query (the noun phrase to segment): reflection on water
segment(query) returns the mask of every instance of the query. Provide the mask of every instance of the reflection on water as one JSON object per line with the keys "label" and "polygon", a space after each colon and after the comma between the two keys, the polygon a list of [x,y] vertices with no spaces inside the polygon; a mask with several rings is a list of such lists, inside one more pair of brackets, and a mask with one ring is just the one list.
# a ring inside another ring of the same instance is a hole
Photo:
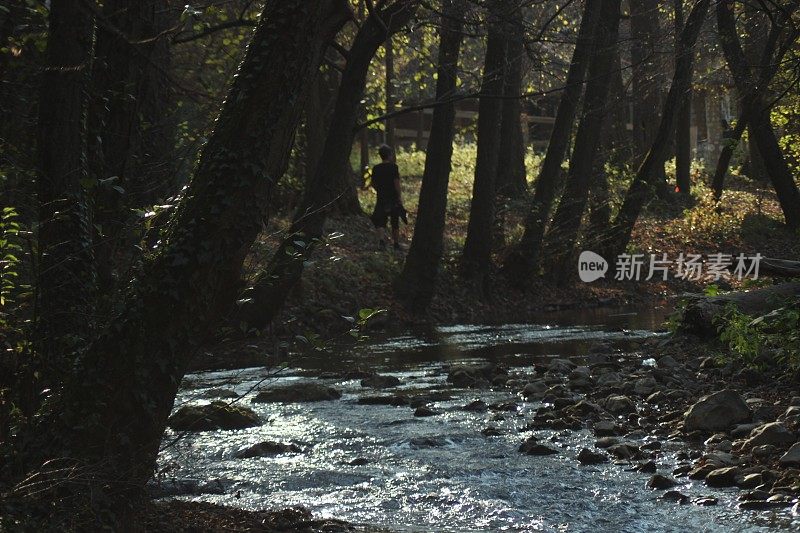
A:
{"label": "reflection on water", "polygon": [[[308,404],[251,404],[254,388],[316,378],[304,377],[298,368],[261,383],[268,376],[265,368],[188,375],[177,402],[194,401],[209,389],[223,387],[245,395],[239,402],[255,409],[266,423],[259,427],[236,431],[215,431],[189,434],[174,443],[175,433],[168,431],[159,465],[175,477],[218,481],[222,494],[204,494],[191,497],[249,509],[276,508],[300,504],[323,516],[385,526],[398,531],[582,531],[608,532],[759,531],[793,528],[790,512],[747,514],[734,510],[736,491],[714,491],[683,478],[678,490],[692,497],[715,495],[721,502],[714,508],[659,501],[656,494],[643,488],[648,477],[614,465],[580,466],[574,457],[582,446],[593,447],[594,437],[587,431],[569,432],[537,431],[538,438],[559,450],[558,456],[536,457],[519,454],[516,449],[527,434],[519,432],[539,403],[524,402],[509,391],[449,390],[452,399],[431,404],[441,415],[416,419],[411,408],[357,404],[357,397],[377,393],[360,387],[358,380],[321,380],[343,391],[342,400]],[[496,359],[527,365],[540,354],[578,354],[588,346],[612,350],[654,335],[648,328],[619,317],[620,322],[604,328],[595,323],[555,325],[455,326],[381,339],[365,348],[344,350],[340,355],[303,361],[303,367],[349,370],[355,365],[396,369],[389,373],[402,379],[400,390],[409,394],[446,388],[442,361]],[[246,446],[266,440],[297,443],[304,452],[268,458],[235,459],[234,454]],[[515,399],[521,408],[517,413],[470,413],[460,408],[477,397],[488,403]],[[675,463],[674,455],[685,447],[682,443],[665,442],[659,470],[668,473]],[[498,430],[499,436],[485,437],[480,431],[490,425]]]}

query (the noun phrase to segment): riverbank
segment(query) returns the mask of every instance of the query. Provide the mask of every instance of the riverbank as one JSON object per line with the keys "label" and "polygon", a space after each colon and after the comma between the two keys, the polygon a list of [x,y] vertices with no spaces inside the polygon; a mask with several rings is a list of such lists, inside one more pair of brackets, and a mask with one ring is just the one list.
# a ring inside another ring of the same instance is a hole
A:
{"label": "riverbank", "polygon": [[388,530],[350,525],[343,521],[331,519],[315,519],[309,511],[301,507],[290,508],[279,511],[249,511],[202,502],[174,501],[151,502],[144,510],[140,519],[142,531],[150,533],[227,533],[232,532],[251,533],[284,533],[288,532],[309,533],[387,533]]}

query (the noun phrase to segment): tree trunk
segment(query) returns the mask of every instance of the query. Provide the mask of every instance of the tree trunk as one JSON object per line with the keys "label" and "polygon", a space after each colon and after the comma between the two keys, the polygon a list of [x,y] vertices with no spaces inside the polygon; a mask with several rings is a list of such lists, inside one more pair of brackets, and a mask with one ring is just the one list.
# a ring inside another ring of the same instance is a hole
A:
{"label": "tree trunk", "polygon": [[338,84],[338,75],[331,69],[323,69],[315,79],[309,96],[304,115],[304,128],[305,146],[304,163],[306,180],[310,179],[317,171],[317,167],[321,158],[332,114],[334,101]]}
{"label": "tree trunk", "polygon": [[[745,31],[744,51],[750,68],[751,75],[758,77],[759,67],[764,68],[766,64],[761,63],[766,45],[766,34],[763,29],[769,24],[769,18],[761,7],[744,2],[744,16]],[[756,143],[751,141],[747,145],[748,155],[747,176],[753,180],[764,181],[769,180],[764,161],[759,151]]]}
{"label": "tree trunk", "polygon": [[[757,78],[759,82],[751,84],[748,93],[741,97],[739,102],[740,114],[730,138],[721,151],[712,180],[712,188],[716,201],[720,202],[723,192],[725,178],[734,152],[744,132],[748,128],[754,116],[766,111],[761,107],[766,99],[763,93],[767,91],[773,78],[777,73],[785,55],[791,48],[791,44],[800,34],[800,30],[793,29],[791,34],[784,38],[784,43],[779,47],[781,38],[784,28],[778,24],[773,24],[761,47],[761,55],[759,59],[752,61],[751,65],[762,65],[760,69],[756,68],[751,70],[751,75]],[[750,139],[751,148],[755,145]],[[755,148],[756,153],[760,156],[760,152]]]}
{"label": "tree trunk", "polygon": [[487,294],[491,263],[492,241],[495,219],[495,209],[496,179],[500,142],[500,131],[503,106],[503,99],[497,98],[503,94],[503,84],[506,59],[506,34],[508,7],[508,0],[494,0],[488,4],[488,17],[487,22],[488,32],[479,103],[477,131],[477,154],[469,220],[461,266],[466,277],[474,279],[483,292]]}
{"label": "tree trunk", "polygon": [[[445,224],[448,187],[453,148],[455,105],[450,102],[434,108],[419,199],[415,230],[402,272],[395,285],[396,291],[406,306],[416,313],[424,312],[434,296],[438,271],[443,251],[443,236]],[[455,93],[457,86],[457,68],[461,45],[464,14],[466,7],[466,0],[445,0],[441,21],[436,90],[436,101],[445,101]]]}
{"label": "tree trunk", "polygon": [[511,279],[520,280],[529,278],[538,267],[538,263],[542,239],[561,180],[561,165],[568,147],[577,108],[582,93],[600,7],[600,1],[586,1],[575,47],[567,75],[565,87],[561,95],[553,128],[542,167],[536,181],[534,197],[528,214],[526,218],[524,232],[520,242],[510,253],[504,263],[504,272]]}
{"label": "tree trunk", "polygon": [[[800,227],[800,193],[779,146],[770,122],[769,109],[761,90],[755,98],[756,111],[749,122],[750,133],[763,158],[766,168],[776,192],[787,226],[793,229]],[[717,19],[721,45],[729,68],[733,76],[740,97],[744,98],[756,82],[749,72],[746,58],[739,42],[733,10],[733,0],[721,0],[717,6]],[[769,68],[765,65],[761,68]]]}
{"label": "tree trunk", "polygon": [[[290,291],[301,278],[304,263],[323,234],[325,221],[332,206],[348,187],[355,194],[352,184],[342,185],[341,175],[349,177],[350,167],[349,156],[356,133],[355,129],[370,63],[378,49],[386,40],[386,28],[391,33],[397,32],[411,19],[416,8],[416,0],[397,0],[376,15],[370,15],[356,35],[342,77],[322,156],[312,179],[307,182],[303,198],[295,214],[290,232],[264,270],[258,276],[253,286],[246,291],[243,300],[236,313],[236,321],[259,330],[268,325],[283,306]],[[378,17],[388,25],[385,29]]]}
{"label": "tree trunk", "polygon": [[524,144],[521,120],[522,106],[520,95],[522,93],[524,49],[524,29],[522,25],[522,13],[518,7],[511,12],[510,31],[507,40],[507,53],[504,86],[504,94],[506,98],[503,102],[500,137],[499,159],[497,177],[497,195],[509,198],[523,196],[527,189],[525,158],[526,148]]}
{"label": "tree trunk", "polygon": [[50,450],[43,458],[64,457],[76,463],[82,476],[74,490],[96,502],[95,491],[125,498],[141,490],[152,473],[164,427],[187,364],[234,298],[243,259],[261,229],[271,191],[284,172],[303,99],[304,85],[319,67],[322,50],[351,13],[345,1],[272,0],[268,1],[213,131],[201,155],[193,177],[160,244],[129,291],[122,312],[79,359],[62,396],[52,402],[53,413],[38,424],[33,450]]}
{"label": "tree trunk", "polygon": [[675,70],[671,86],[664,105],[658,132],[651,148],[638,170],[631,186],[627,192],[623,204],[603,242],[602,248],[604,256],[613,263],[613,258],[623,252],[627,246],[635,223],[646,201],[658,183],[658,168],[663,166],[669,150],[670,140],[673,136],[678,118],[678,110],[687,96],[687,90],[690,84],[693,65],[694,48],[711,0],[697,0],[689,15],[680,37],[680,51],[677,55]]}
{"label": "tree trunk", "polygon": [[[691,191],[691,162],[692,158],[691,151],[691,113],[692,87],[690,82],[686,98],[679,110],[675,136],[676,170],[676,185],[679,193],[688,195]],[[683,0],[674,0],[675,34],[676,59],[680,51],[679,42],[679,36],[684,24]]]}
{"label": "tree trunk", "polygon": [[800,297],[800,283],[782,283],[745,292],[737,292],[711,297],[699,297],[689,301],[680,316],[680,331],[697,335],[708,338],[716,337],[718,333],[718,319],[732,306],[739,312],[755,317],[762,316],[782,306],[782,302],[794,300]]}
{"label": "tree trunk", "polygon": [[661,48],[659,26],[659,0],[630,0],[631,48],[631,61],[633,104],[633,133],[637,165],[641,162],[652,144],[658,128],[658,112],[661,106],[661,70],[664,66],[660,54]]}
{"label": "tree trunk", "polygon": [[89,119],[92,173],[98,184],[95,188],[95,227],[99,228],[96,246],[100,288],[105,295],[113,293],[117,268],[126,269],[136,242],[119,242],[123,229],[132,221],[131,210],[147,208],[174,190],[172,155],[175,127],[171,114],[171,86],[168,78],[171,59],[170,42],[165,32],[173,25],[169,10],[162,0],[110,0],[103,4],[103,18],[98,26],[97,47],[92,74],[94,104],[90,108]]}
{"label": "tree trunk", "polygon": [[[389,36],[384,44],[385,52],[385,99],[386,113],[392,113],[395,109],[394,84],[394,52],[391,35]],[[392,119],[385,120],[385,143],[396,149],[395,125]]]}
{"label": "tree trunk", "polygon": [[614,71],[616,51],[618,44],[621,0],[601,0],[601,12],[592,54],[581,119],[578,128],[565,189],[547,236],[548,241],[547,246],[555,252],[552,273],[556,274],[560,282],[564,281],[567,274],[575,271],[568,266],[577,240],[588,197],[597,151],[607,112],[609,88],[615,75]]}
{"label": "tree trunk", "polygon": [[86,98],[93,45],[93,16],[74,0],[53,0],[50,7],[49,30],[46,53],[46,67],[42,73],[38,131],[38,155],[37,198],[39,206],[38,246],[40,255],[36,286],[37,324],[36,336],[40,370],[43,388],[54,387],[71,367],[72,361],[68,355],[89,339],[93,323],[93,308],[95,293],[95,276],[92,247],[90,210],[83,182],[87,176],[85,115],[87,102]]}

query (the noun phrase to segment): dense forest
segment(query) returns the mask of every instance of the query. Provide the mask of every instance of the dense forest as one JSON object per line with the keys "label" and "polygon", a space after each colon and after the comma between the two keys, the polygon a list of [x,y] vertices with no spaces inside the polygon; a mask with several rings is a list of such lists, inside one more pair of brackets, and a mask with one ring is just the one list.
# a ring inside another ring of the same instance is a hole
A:
{"label": "dense forest", "polygon": [[[612,456],[652,475],[648,489],[674,488],[684,476],[710,487],[738,486],[756,493],[748,511],[784,511],[784,528],[798,527],[800,483],[800,284],[800,0],[190,0],[1,0],[0,9],[0,513],[0,531],[348,531],[358,520],[437,531],[443,524],[407,522],[399,507],[388,519],[293,508],[271,514],[259,509],[298,503],[311,508],[322,496],[250,503],[203,498],[204,491],[153,496],[175,448],[199,431],[239,431],[289,415],[247,407],[252,403],[342,402],[411,408],[419,420],[451,412],[511,412],[534,415],[520,431],[552,432],[527,436],[519,450],[527,458],[568,452],[547,447],[558,431],[592,431]],[[436,354],[445,389],[418,393],[406,372],[431,372],[419,354],[392,368],[399,347],[381,362],[381,341],[410,337],[424,329],[450,341],[467,362]],[[567,333],[545,349],[512,340],[519,324],[589,327],[577,313],[604,308],[607,340]],[[220,377],[196,372],[251,367],[267,373],[250,388],[242,377],[225,397],[212,387],[199,402],[185,392]],[[457,328],[480,324],[493,330],[492,350],[472,355]],[[331,383],[267,388],[262,382],[296,368]],[[298,445],[266,441],[235,454],[237,459],[301,453]],[[661,440],[687,442],[670,475],[661,475]],[[397,390],[391,395],[348,397],[350,380],[358,387]],[[609,457],[581,443],[580,464],[603,464]],[[630,325],[658,309],[676,312],[639,328]],[[504,436],[497,413],[478,438]],[[461,390],[510,395],[509,400],[457,396]],[[700,528],[704,520],[695,515],[675,527]],[[686,504],[692,497],[675,490],[671,500]],[[490,520],[468,530],[498,530]],[[248,492],[222,484],[221,495]],[[720,497],[694,498],[699,509]],[[441,446],[416,440],[411,448]],[[645,531],[665,527],[656,519]]]}

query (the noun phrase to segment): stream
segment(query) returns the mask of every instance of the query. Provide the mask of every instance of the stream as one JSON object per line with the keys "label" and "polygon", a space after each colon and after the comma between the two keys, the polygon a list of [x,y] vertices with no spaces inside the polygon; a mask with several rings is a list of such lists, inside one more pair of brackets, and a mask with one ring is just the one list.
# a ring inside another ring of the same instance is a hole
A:
{"label": "stream", "polygon": [[[583,466],[574,458],[582,447],[593,449],[596,438],[590,431],[536,431],[536,436],[558,450],[558,455],[528,456],[516,450],[531,432],[520,433],[540,402],[523,400],[513,389],[481,390],[457,389],[445,382],[449,364],[499,362],[516,371],[529,371],[555,357],[578,360],[592,350],[615,354],[641,351],[642,342],[659,337],[666,309],[635,310],[610,308],[549,313],[530,324],[446,326],[373,337],[365,344],[294,358],[289,368],[278,371],[261,368],[187,374],[174,406],[207,401],[215,389],[231,390],[242,396],[237,403],[254,409],[266,423],[244,430],[178,433],[166,431],[159,460],[162,484],[195,479],[191,493],[165,496],[205,501],[253,510],[303,505],[319,517],[343,519],[351,523],[384,526],[393,531],[452,532],[477,531],[576,531],[617,532],[748,531],[798,530],[800,522],[790,511],[748,512],[738,510],[736,489],[710,489],[702,483],[679,477],[677,489],[694,499],[708,495],[719,499],[716,506],[683,505],[658,498],[663,492],[644,488],[649,476],[613,463]],[[310,381],[335,387],[344,394],[339,400],[310,403],[250,403],[256,391],[300,381]],[[412,407],[357,404],[360,396],[441,391],[452,397],[430,404],[440,415],[415,418]],[[398,377],[403,384],[385,391],[363,388],[358,380],[331,376],[358,368]],[[262,441],[293,442],[303,451],[271,457],[236,459],[235,452]],[[675,454],[688,448],[683,442],[665,440],[657,461],[660,472],[669,475],[677,463]],[[462,407],[477,398],[489,404],[512,400],[520,406],[517,412],[469,412]],[[490,425],[500,434],[486,437],[480,432]]]}

